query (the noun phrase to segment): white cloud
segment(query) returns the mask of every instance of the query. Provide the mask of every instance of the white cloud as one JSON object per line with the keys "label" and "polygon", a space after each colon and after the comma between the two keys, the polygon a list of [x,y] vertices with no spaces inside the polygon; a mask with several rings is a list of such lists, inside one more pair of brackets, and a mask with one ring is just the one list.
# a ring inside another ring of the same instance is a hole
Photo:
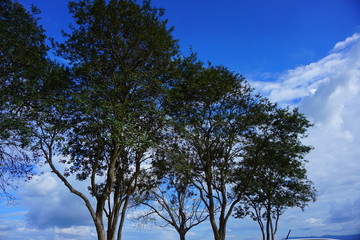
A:
{"label": "white cloud", "polygon": [[23,204],[28,210],[26,217],[29,224],[34,227],[42,229],[56,227],[69,227],[79,225],[90,225],[92,224],[90,215],[87,210],[81,199],[69,192],[69,191],[56,177],[49,173],[44,174],[36,177],[29,182],[24,189],[20,190],[19,194],[23,199]]}
{"label": "white cloud", "polygon": [[335,44],[333,51],[339,51],[343,50],[348,47],[352,45],[353,44],[357,44],[358,40],[359,42],[360,34],[355,34],[353,35],[352,36],[347,38],[346,40]]}
{"label": "white cloud", "polygon": [[34,176],[31,181],[27,184],[26,188],[23,192],[24,197],[25,196],[33,196],[35,195],[40,196],[47,196],[52,193],[58,188],[58,184],[55,178],[48,173],[40,176]]}
{"label": "white cloud", "polygon": [[[252,82],[252,85],[258,90],[269,96],[271,100],[278,101],[284,103],[292,103],[293,100],[299,98],[314,97],[314,93],[320,90],[323,91],[321,95],[316,97],[322,97],[322,95],[333,91],[338,85],[339,81],[343,80],[349,77],[354,79],[358,73],[358,69],[360,49],[359,42],[360,34],[355,34],[351,37],[350,37],[344,41],[336,44],[335,48],[331,51],[329,55],[317,62],[312,63],[308,65],[302,66],[289,70],[279,77],[278,81],[269,83],[267,82]],[[324,100],[323,98],[319,99],[315,98],[312,100]]]}
{"label": "white cloud", "polygon": [[290,215],[295,212],[288,213],[285,217],[288,221],[284,223],[291,228],[295,226],[306,234],[343,234],[356,233],[360,228],[360,213],[353,208],[359,207],[360,199],[360,147],[360,126],[359,122],[360,116],[360,34],[356,34],[337,44],[328,56],[317,62],[288,71],[281,76],[277,82],[269,84],[258,82],[254,83],[274,101],[279,101],[281,105],[300,103],[298,105],[300,109],[315,125],[309,132],[309,137],[304,141],[316,148],[308,156],[309,163],[307,166],[309,178],[314,182],[319,191],[318,200],[315,204],[311,204],[304,213],[297,212],[297,217],[291,220]]}
{"label": "white cloud", "polygon": [[312,218],[308,218],[310,219],[306,219],[306,222],[311,225],[316,227],[317,226],[322,226],[326,225],[322,222],[322,219]]}
{"label": "white cloud", "polygon": [[56,227],[54,230],[54,233],[57,234],[61,234],[77,236],[82,236],[95,237],[97,236],[94,227],[86,226],[72,226],[68,228],[60,228]]}

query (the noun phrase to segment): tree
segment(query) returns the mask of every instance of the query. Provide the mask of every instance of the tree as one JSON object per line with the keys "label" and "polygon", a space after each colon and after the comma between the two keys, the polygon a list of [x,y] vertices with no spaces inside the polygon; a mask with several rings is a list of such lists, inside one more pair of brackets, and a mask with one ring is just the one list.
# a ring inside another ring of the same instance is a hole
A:
{"label": "tree", "polygon": [[196,190],[192,185],[185,185],[180,178],[170,177],[166,179],[162,179],[162,184],[158,185],[147,191],[141,196],[141,198],[136,199],[137,203],[148,207],[150,210],[138,217],[137,220],[144,220],[147,222],[151,220],[157,221],[154,215],[158,217],[164,224],[159,226],[166,226],[170,225],[178,232],[180,240],[186,240],[186,234],[194,227],[205,221],[209,217],[205,208],[204,208]]}
{"label": "tree", "polygon": [[[208,217],[207,209],[202,203],[197,190],[189,180],[188,172],[183,169],[184,165],[184,159],[181,152],[177,151],[173,151],[175,145],[179,144],[178,140],[172,129],[163,132],[162,142],[156,150],[155,157],[151,168],[144,172],[143,181],[145,181],[149,187],[144,189],[144,191],[139,193],[139,196],[134,199],[137,206],[145,206],[150,210],[135,219],[142,220],[146,222],[151,221],[157,223],[156,215],[161,223],[166,223],[159,226],[166,226],[170,225],[178,232],[180,240],[185,240],[189,230],[205,221]],[[153,182],[153,184],[148,184],[149,182]]]}
{"label": "tree", "polygon": [[24,112],[31,104],[30,102],[38,96],[38,91],[44,78],[49,62],[46,56],[48,48],[45,43],[46,37],[42,28],[38,23],[38,19],[36,16],[40,11],[34,7],[29,12],[19,3],[9,0],[5,0],[0,2],[0,33],[1,37],[0,42],[0,197],[5,197],[11,200],[12,196],[7,192],[8,188],[17,188],[16,180],[22,178],[28,179],[33,173],[33,162],[34,158],[21,148],[28,144],[27,138],[28,130],[26,123],[22,119]]}
{"label": "tree", "polygon": [[[247,139],[246,147],[244,149],[244,158],[243,165],[245,169],[252,169],[253,176],[251,187],[247,189],[240,206],[237,207],[235,217],[241,218],[249,215],[253,220],[258,222],[262,233],[263,240],[274,240],[278,227],[279,218],[288,207],[299,207],[303,210],[309,201],[315,201],[315,190],[311,183],[307,178],[303,160],[305,156],[311,149],[311,147],[303,144],[300,140],[306,136],[307,128],[311,126],[308,120],[296,109],[292,110],[279,108],[274,104],[267,103],[264,107],[261,123],[257,127],[257,131],[252,132],[252,136]],[[248,179],[252,176],[245,175]]]}
{"label": "tree", "polygon": [[[147,153],[157,145],[164,116],[161,107],[163,85],[170,76],[172,59],[177,52],[177,46],[171,35],[171,29],[167,29],[165,20],[161,19],[163,12],[150,6],[147,0],[142,5],[130,0],[80,0],[76,2],[70,2],[69,6],[77,25],[70,34],[65,34],[66,41],[57,47],[58,55],[68,61],[72,76],[72,81],[67,82],[56,98],[49,99],[39,102],[40,106],[31,118],[33,151],[45,159],[52,170],[71,192],[83,200],[93,220],[99,240],[120,240],[126,214],[131,196],[138,190],[138,182],[143,163],[148,159]],[[89,181],[89,195],[76,189],[68,177],[73,174],[78,181]],[[61,161],[67,167],[64,173],[59,170],[57,156],[61,157]],[[91,204],[91,195],[95,200],[95,206]]]}
{"label": "tree", "polygon": [[197,190],[202,201],[208,212],[210,222],[215,240],[224,240],[226,235],[226,226],[235,206],[240,200],[240,196],[231,194],[232,177],[240,161],[239,157],[242,150],[242,142],[247,133],[251,128],[251,119],[260,97],[253,95],[251,89],[242,76],[234,73],[221,66],[214,66],[204,67],[202,63],[198,62],[195,56],[190,56],[179,67],[182,77],[172,83],[168,101],[171,117],[174,121],[174,128],[180,143],[168,151],[182,151],[184,162],[183,167],[188,173],[188,179]]}

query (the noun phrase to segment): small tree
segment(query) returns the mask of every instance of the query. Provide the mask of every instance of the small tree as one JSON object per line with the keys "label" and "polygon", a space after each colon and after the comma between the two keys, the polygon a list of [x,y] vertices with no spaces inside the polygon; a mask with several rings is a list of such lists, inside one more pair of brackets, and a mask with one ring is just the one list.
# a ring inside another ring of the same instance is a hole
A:
{"label": "small tree", "polygon": [[274,240],[278,227],[279,218],[288,207],[299,207],[303,210],[309,201],[315,201],[315,190],[309,180],[307,180],[306,171],[304,167],[304,157],[312,148],[303,144],[300,140],[306,136],[306,131],[311,125],[305,117],[296,109],[292,111],[288,109],[282,109],[273,104],[267,103],[264,110],[261,119],[261,124],[259,124],[256,131],[252,132],[248,139],[244,152],[243,169],[251,169],[252,176],[246,175],[242,177],[252,178],[252,182],[251,187],[247,189],[240,206],[237,207],[235,217],[240,218],[249,215],[253,220],[258,222],[262,233],[263,240]]}
{"label": "small tree", "polygon": [[178,232],[180,240],[185,240],[189,230],[203,222],[207,219],[208,215],[194,187],[189,184],[188,185],[178,178],[174,176],[164,177],[158,185],[149,190],[144,193],[140,197],[136,199],[137,204],[140,204],[149,208],[150,210],[138,217],[137,220],[144,220],[147,222],[153,219],[156,224],[156,216],[161,219],[162,224],[159,226],[166,226],[170,225]]}
{"label": "small tree", "polygon": [[[143,221],[153,220],[157,223],[156,219],[159,218],[162,226],[166,226],[170,225],[178,232],[180,240],[185,240],[187,234],[189,230],[203,222],[209,217],[207,210],[199,196],[198,191],[193,185],[189,179],[189,172],[183,167],[187,164],[183,162],[187,160],[180,148],[176,147],[180,143],[175,132],[170,127],[171,131],[164,131],[161,143],[154,154],[155,160],[152,165],[152,168],[147,170],[144,174],[144,180],[150,188],[144,190],[139,196],[135,198],[136,205],[145,206],[150,210],[136,218]],[[153,182],[153,186],[149,185],[148,182]]]}

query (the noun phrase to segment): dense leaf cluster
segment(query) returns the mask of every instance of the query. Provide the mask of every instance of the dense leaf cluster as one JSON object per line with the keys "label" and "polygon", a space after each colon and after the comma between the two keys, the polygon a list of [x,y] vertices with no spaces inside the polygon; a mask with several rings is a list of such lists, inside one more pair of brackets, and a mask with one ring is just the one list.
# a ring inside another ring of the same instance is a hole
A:
{"label": "dense leaf cluster", "polygon": [[19,147],[26,145],[29,135],[29,130],[21,119],[21,116],[28,106],[31,99],[39,89],[44,67],[46,63],[46,58],[47,47],[44,42],[45,40],[44,30],[37,24],[37,20],[33,15],[39,12],[34,6],[30,13],[24,9],[22,5],[13,2],[9,0],[5,0],[0,2],[0,108],[0,197],[13,198],[8,192],[8,188],[16,188],[14,181],[18,178],[30,178],[33,167],[31,163],[31,159],[25,151]]}

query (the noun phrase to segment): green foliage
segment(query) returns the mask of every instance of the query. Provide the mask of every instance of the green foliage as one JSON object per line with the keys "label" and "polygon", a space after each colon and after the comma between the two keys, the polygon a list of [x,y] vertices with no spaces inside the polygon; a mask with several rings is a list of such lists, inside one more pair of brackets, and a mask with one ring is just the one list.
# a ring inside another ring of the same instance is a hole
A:
{"label": "green foliage", "polygon": [[[1,15],[0,22],[1,40],[0,48],[1,46],[0,63],[1,68],[0,77],[2,80],[2,84],[9,83],[6,81],[11,81],[11,84],[18,83],[23,77],[23,80],[33,81],[39,78],[39,70],[41,72],[45,59],[47,48],[45,44],[45,38],[44,31],[41,26],[38,25],[36,15],[39,11],[34,7],[31,12],[26,11],[22,5],[16,2],[9,0],[5,0],[0,3],[0,11]],[[22,86],[16,85],[18,87]],[[20,89],[15,90],[20,91]]]}
{"label": "green foliage", "polygon": [[141,6],[132,1],[102,1],[98,0],[73,2],[69,4],[70,10],[78,25],[71,34],[64,34],[67,38],[66,43],[59,45],[58,53],[71,63],[78,89],[72,105],[76,112],[73,116],[74,126],[69,135],[69,144],[64,150],[64,155],[72,157],[69,162],[76,163],[69,172],[80,172],[77,177],[82,180],[88,177],[95,161],[100,162],[99,171],[107,171],[106,166],[101,163],[111,158],[110,154],[119,151],[114,157],[124,165],[124,171],[150,148],[158,141],[158,132],[164,118],[160,104],[163,84],[168,80],[171,69],[171,60],[177,51],[176,42],[172,38],[164,20],[159,20],[163,13],[159,9],[151,8],[147,2]]}
{"label": "green foliage", "polygon": [[[243,77],[230,71],[222,66],[211,66],[206,67],[193,56],[184,59],[178,66],[179,77],[171,82],[166,103],[171,124],[169,136],[173,139],[168,147],[168,153],[164,155],[164,160],[173,165],[182,164],[180,168],[185,179],[195,186],[204,205],[209,213],[209,217],[214,233],[215,239],[225,239],[226,224],[235,205],[240,199],[236,196],[229,193],[229,187],[233,180],[233,175],[238,165],[242,149],[242,142],[253,123],[252,118],[260,98],[252,93],[252,90]],[[216,223],[215,218],[219,217]]]}
{"label": "green foliage", "polygon": [[[162,10],[150,7],[149,3],[145,2],[141,5],[129,0],[93,1],[81,0],[69,3],[70,10],[77,25],[72,27],[72,32],[64,35],[66,39],[64,43],[57,45],[57,53],[69,63],[73,84],[70,88],[69,95],[53,105],[55,112],[55,121],[41,125],[50,127],[45,129],[46,137],[41,136],[37,146],[46,146],[48,149],[40,149],[54,171],[70,190],[79,196],[86,202],[97,229],[99,239],[105,239],[105,228],[103,222],[103,214],[107,220],[107,238],[111,239],[117,234],[117,239],[121,239],[121,232],[129,200],[139,188],[138,181],[142,166],[147,160],[148,152],[158,144],[165,116],[161,103],[163,99],[163,89],[172,74],[173,61],[178,48],[171,35],[171,29],[167,28],[165,20],[161,20]],[[92,207],[87,197],[73,188],[65,178],[73,174],[81,181],[89,180],[88,188],[97,201],[96,207]],[[63,161],[68,167],[63,174],[58,172],[49,153],[63,155]]]}
{"label": "green foliage", "polygon": [[21,124],[12,120],[17,117],[28,100],[33,95],[41,73],[43,65],[45,62],[45,56],[47,48],[44,44],[45,36],[41,27],[38,26],[37,21],[33,13],[26,11],[23,6],[18,3],[7,0],[0,2],[0,32],[1,36],[0,49],[0,112],[1,110],[0,132],[2,139],[10,137],[11,133],[9,131],[18,128]]}
{"label": "green foliage", "polygon": [[[66,67],[47,59],[44,30],[37,24],[36,7],[29,12],[16,2],[5,0],[0,3],[0,44],[0,142],[0,190],[15,177],[26,176],[31,172],[31,161],[40,158],[46,160],[52,170],[67,187],[84,201],[95,224],[99,240],[112,239],[121,240],[121,233],[129,202],[142,203],[146,205],[166,222],[175,227],[184,239],[187,230],[209,218],[215,240],[224,240],[226,235],[226,224],[237,204],[242,203],[236,210],[237,217],[252,216],[268,234],[272,219],[275,219],[275,229],[270,232],[275,234],[279,217],[288,207],[305,207],[308,202],[315,199],[315,192],[311,182],[307,180],[303,157],[312,149],[301,142],[311,124],[298,110],[283,109],[255,94],[243,77],[222,66],[203,65],[194,54],[188,57],[178,57],[179,48],[163,15],[163,10],[152,7],[148,0],[140,4],[132,0],[81,0],[69,2],[69,9],[76,23],[69,33],[64,33],[65,41],[60,44],[55,42],[56,53],[68,63]],[[89,181],[88,189],[97,203],[93,206],[87,195],[75,189],[68,179],[69,175],[74,175],[78,181]],[[60,172],[54,159],[58,155],[66,166],[65,172]],[[151,173],[151,177],[143,177],[147,173]],[[28,155],[28,150],[32,150],[33,155]],[[264,228],[263,219],[267,222]]]}
{"label": "green foliage", "polygon": [[29,142],[29,129],[28,125],[24,119],[24,114],[31,106],[31,102],[36,98],[44,76],[44,70],[47,64],[46,53],[48,49],[45,43],[45,39],[44,30],[38,24],[36,16],[39,12],[34,6],[31,12],[27,11],[21,4],[9,0],[5,0],[0,2],[0,113],[0,196],[12,197],[6,193],[7,187],[16,188],[16,179],[21,178],[29,178],[32,173],[32,160],[36,160],[25,151],[17,146],[25,147]]}
{"label": "green foliage", "polygon": [[[263,233],[263,239],[269,240],[274,238],[277,228],[279,218],[288,207],[299,207],[302,209],[311,201],[315,201],[315,190],[309,180],[307,180],[304,157],[313,148],[302,143],[301,139],[306,136],[306,131],[311,125],[307,119],[296,109],[292,110],[279,108],[274,104],[269,103],[265,103],[260,121],[255,131],[250,134],[244,147],[243,166],[242,173],[247,173],[251,172],[251,175],[247,174],[238,174],[239,182],[250,181],[250,185],[246,191],[242,200],[242,205],[237,208],[235,216],[239,218],[249,215],[253,220],[258,222]],[[235,187],[235,192],[244,187],[239,185]]]}

